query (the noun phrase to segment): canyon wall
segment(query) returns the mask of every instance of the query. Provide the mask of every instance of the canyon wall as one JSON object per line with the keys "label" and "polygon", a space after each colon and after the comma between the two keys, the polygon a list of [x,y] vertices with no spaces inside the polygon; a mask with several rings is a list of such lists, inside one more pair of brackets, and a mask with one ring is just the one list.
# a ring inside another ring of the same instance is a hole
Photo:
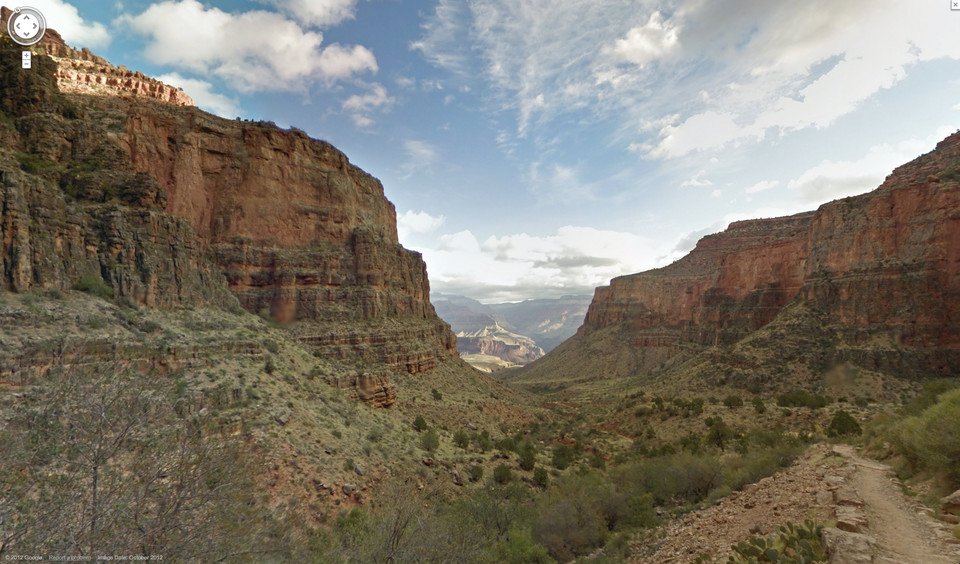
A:
{"label": "canyon wall", "polygon": [[[633,351],[628,371],[650,372],[681,352],[695,353],[713,345],[724,347],[738,342],[778,319],[787,304],[800,304],[819,321],[815,333],[826,345],[810,357],[821,367],[847,362],[864,368],[909,377],[956,374],[960,367],[960,131],[939,143],[934,151],[896,169],[878,189],[862,195],[833,201],[812,212],[781,218],[734,222],[723,232],[704,237],[688,255],[667,267],[613,279],[609,286],[597,288],[584,323],[573,340],[586,344],[594,337],[610,340],[610,331],[617,331],[616,341],[629,341]],[[533,373],[541,375],[551,370],[550,355],[536,364]]]}
{"label": "canyon wall", "polygon": [[[398,244],[395,211],[378,180],[356,167],[337,149],[298,130],[282,130],[270,123],[222,119],[200,111],[174,89],[138,73],[116,68],[91,53],[68,48],[50,29],[36,50],[52,55],[35,57],[33,70],[22,72],[11,53],[19,48],[5,40],[0,70],[0,107],[7,118],[0,123],[3,176],[0,211],[4,287],[18,292],[51,287],[69,288],[88,276],[102,281],[116,297],[151,307],[236,304],[282,325],[319,356],[418,374],[456,356],[456,338],[429,302],[429,283],[422,257]],[[360,399],[387,406],[395,396],[387,373],[333,382],[334,386],[354,386]]]}

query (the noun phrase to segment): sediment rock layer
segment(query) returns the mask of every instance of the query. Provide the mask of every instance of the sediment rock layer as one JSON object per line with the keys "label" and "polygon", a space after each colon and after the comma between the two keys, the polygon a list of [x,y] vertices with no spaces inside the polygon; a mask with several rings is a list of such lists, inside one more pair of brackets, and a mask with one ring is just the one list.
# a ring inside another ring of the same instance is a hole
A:
{"label": "sediment rock layer", "polygon": [[[620,328],[638,353],[637,371],[648,371],[683,350],[692,352],[711,345],[732,345],[778,318],[787,303],[800,303],[819,318],[818,339],[829,341],[824,349],[811,356],[821,367],[846,362],[868,369],[909,377],[955,374],[960,368],[960,136],[959,132],[942,141],[934,151],[896,169],[876,191],[827,203],[815,211],[782,218],[733,222],[726,231],[702,238],[691,253],[668,267],[614,279],[609,286],[598,288],[577,339],[586,339],[603,329]],[[542,372],[549,363],[549,356],[537,368]]]}

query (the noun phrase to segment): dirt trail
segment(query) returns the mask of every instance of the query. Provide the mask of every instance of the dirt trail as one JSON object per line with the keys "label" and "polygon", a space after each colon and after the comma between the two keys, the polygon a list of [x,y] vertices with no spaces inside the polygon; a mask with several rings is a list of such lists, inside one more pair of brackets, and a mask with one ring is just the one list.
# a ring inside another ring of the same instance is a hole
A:
{"label": "dirt trail", "polygon": [[857,467],[850,479],[854,488],[860,493],[869,525],[869,534],[876,539],[881,557],[893,562],[933,564],[957,564],[956,551],[942,541],[942,531],[931,518],[913,508],[892,478],[890,468],[880,463],[860,457],[850,445],[835,445],[834,450],[850,460]]}
{"label": "dirt trail", "polygon": [[792,467],[732,494],[712,507],[691,513],[663,526],[654,537],[637,537],[631,544],[631,564],[689,564],[702,552],[710,554],[713,562],[725,562],[730,553],[729,546],[756,534],[764,535],[774,532],[775,526],[790,521],[800,524],[806,517],[826,523],[836,518],[845,532],[832,529],[840,539],[830,560],[834,564],[960,564],[960,545],[950,531],[952,526],[935,520],[924,507],[905,496],[888,466],[859,456],[852,446],[819,444],[814,446]]}

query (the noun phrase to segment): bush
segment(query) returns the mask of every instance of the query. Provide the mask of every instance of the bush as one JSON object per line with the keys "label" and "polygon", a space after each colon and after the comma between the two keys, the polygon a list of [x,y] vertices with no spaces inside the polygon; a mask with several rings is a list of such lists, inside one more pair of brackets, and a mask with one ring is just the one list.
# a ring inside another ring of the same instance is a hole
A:
{"label": "bush", "polygon": [[441,401],[442,399],[442,393],[435,389],[432,389],[431,392],[433,399],[437,401]]}
{"label": "bush", "polygon": [[493,444],[488,431],[484,430],[478,434],[476,432],[472,437],[472,442],[474,442],[479,450],[484,453],[492,448]]}
{"label": "bush", "polygon": [[723,399],[723,404],[728,408],[735,409],[743,406],[743,400],[738,396],[730,395]]}
{"label": "bush", "polygon": [[496,466],[493,473],[493,479],[496,483],[501,484],[505,484],[509,483],[512,479],[512,473],[509,467],[505,464],[501,464]]}
{"label": "bush", "polygon": [[533,470],[536,460],[536,453],[535,448],[530,442],[523,442],[519,448],[519,464],[521,469],[527,471]]}
{"label": "bush", "polygon": [[904,457],[913,471],[926,471],[943,475],[955,486],[960,484],[960,466],[957,462],[960,458],[960,389],[941,394],[938,402],[925,410],[918,416],[908,417],[888,431],[889,439],[895,450]]}
{"label": "bush", "polygon": [[114,290],[101,278],[97,276],[87,275],[74,284],[73,288],[105,300],[113,299],[114,295]]}
{"label": "bush", "polygon": [[807,407],[813,409],[818,409],[826,406],[829,402],[828,398],[825,396],[808,392],[805,390],[797,390],[783,394],[777,396],[777,404],[781,407]]}
{"label": "bush", "polygon": [[429,429],[421,438],[421,447],[428,452],[434,452],[439,446],[439,435],[435,429]]}
{"label": "bush", "polygon": [[418,415],[413,422],[413,427],[417,432],[421,432],[427,429],[427,424],[423,416]]}
{"label": "bush", "polygon": [[273,356],[268,354],[264,366],[264,372],[271,376],[275,372],[276,368],[276,364]]}
{"label": "bush", "polygon": [[482,479],[484,471],[483,472],[483,467],[478,465],[470,466],[469,475],[469,480],[472,482],[476,482]]}
{"label": "bush", "polygon": [[758,395],[752,399],[752,404],[756,413],[761,414],[765,413],[766,407],[762,399]]}
{"label": "bush", "polygon": [[563,470],[570,466],[574,459],[574,452],[573,448],[567,445],[560,444],[553,446],[552,457],[552,465],[559,470]]}
{"label": "bush", "polygon": [[862,435],[862,429],[856,420],[850,414],[843,410],[841,410],[835,413],[828,428],[828,435],[832,437],[837,437],[851,435]]}
{"label": "bush", "polygon": [[533,484],[541,488],[546,488],[548,484],[549,478],[548,472],[545,468],[541,467],[534,468],[533,477]]}
{"label": "bush", "polygon": [[469,435],[465,431],[459,430],[454,433],[453,437],[453,441],[454,445],[462,449],[466,449],[469,445]]}

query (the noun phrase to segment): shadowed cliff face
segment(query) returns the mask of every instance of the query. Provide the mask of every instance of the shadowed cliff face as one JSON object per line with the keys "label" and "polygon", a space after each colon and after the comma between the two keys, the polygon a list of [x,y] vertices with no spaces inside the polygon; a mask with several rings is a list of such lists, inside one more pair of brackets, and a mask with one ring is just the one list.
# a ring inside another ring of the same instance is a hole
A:
{"label": "shadowed cliff face", "polygon": [[[864,369],[908,377],[955,374],[960,368],[960,132],[940,142],[936,150],[896,169],[874,192],[825,204],[816,211],[783,218],[735,222],[726,231],[702,238],[690,254],[667,267],[611,280],[610,286],[598,288],[585,320],[574,340],[591,352],[601,342],[628,341],[632,352],[620,351],[616,374],[652,373],[679,353],[695,353],[712,345],[731,346],[772,323],[780,325],[770,335],[807,332],[797,352],[782,343],[769,342],[769,361],[758,362],[713,351],[705,365],[728,366],[727,372],[776,370],[777,358],[795,357],[813,373],[846,362]],[[542,377],[553,369],[549,355],[527,371],[531,378]],[[600,375],[605,371],[594,362],[583,370]],[[784,315],[789,303],[800,307]]]}
{"label": "shadowed cliff face", "polygon": [[[3,244],[4,286],[15,291],[54,287],[69,288],[85,275],[102,279],[115,295],[151,307],[235,303],[282,324],[320,356],[387,367],[413,374],[430,370],[445,359],[456,357],[456,338],[430,305],[426,269],[420,255],[398,245],[395,209],[385,197],[381,183],[352,164],[340,151],[297,130],[283,131],[271,124],[219,119],[190,106],[157,81],[113,67],[93,54],[68,49],[54,32],[39,46],[58,57],[35,57],[34,70],[23,72],[12,64],[20,59],[5,52],[0,67],[3,180],[0,190],[0,239]],[[388,406],[395,396],[387,372],[350,380],[361,399]],[[78,67],[85,69],[84,84],[97,84],[96,94],[63,94],[56,85],[73,80]],[[3,51],[18,49],[7,41]]]}

